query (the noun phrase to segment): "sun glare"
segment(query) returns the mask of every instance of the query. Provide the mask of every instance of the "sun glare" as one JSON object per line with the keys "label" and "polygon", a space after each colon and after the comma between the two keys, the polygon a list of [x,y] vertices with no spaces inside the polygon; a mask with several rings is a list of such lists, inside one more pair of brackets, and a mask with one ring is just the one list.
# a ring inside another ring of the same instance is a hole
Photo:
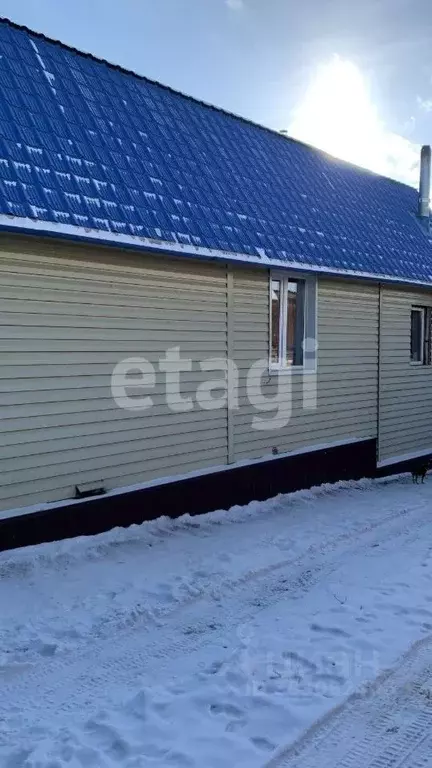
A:
{"label": "sun glare", "polygon": [[380,118],[376,107],[373,103],[368,85],[359,68],[354,63],[335,56],[328,62],[320,66],[314,76],[301,102],[294,111],[289,131],[290,135],[301,140],[314,145],[331,154],[379,173],[416,185],[417,181],[419,149],[406,138],[387,131]]}

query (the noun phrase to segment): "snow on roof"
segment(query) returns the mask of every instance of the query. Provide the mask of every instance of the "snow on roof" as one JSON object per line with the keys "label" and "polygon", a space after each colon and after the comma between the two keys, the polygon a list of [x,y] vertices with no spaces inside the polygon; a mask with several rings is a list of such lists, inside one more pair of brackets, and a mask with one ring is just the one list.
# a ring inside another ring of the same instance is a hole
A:
{"label": "snow on roof", "polygon": [[147,250],[253,263],[432,285],[432,243],[416,219],[417,194],[414,189],[335,159],[304,144],[176,92],[170,89],[0,18],[0,228],[90,240]]}

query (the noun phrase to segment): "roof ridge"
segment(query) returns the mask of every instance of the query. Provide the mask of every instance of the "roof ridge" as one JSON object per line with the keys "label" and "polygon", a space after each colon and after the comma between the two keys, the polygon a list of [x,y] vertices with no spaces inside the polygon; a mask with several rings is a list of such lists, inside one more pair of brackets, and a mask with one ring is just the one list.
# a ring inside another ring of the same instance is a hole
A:
{"label": "roof ridge", "polygon": [[49,43],[59,46],[98,63],[103,64],[124,74],[129,75],[161,88],[175,95],[186,99],[207,108],[225,115],[233,119],[267,132],[281,140],[288,141],[304,147],[316,153],[323,154],[342,165],[350,167],[360,172],[380,178],[411,190],[416,189],[408,184],[378,173],[335,156],[313,145],[264,125],[253,120],[198,98],[177,90],[165,84],[103,58],[77,48],[60,40],[48,36],[41,32],[36,31],[22,24],[15,22],[9,18],[0,16],[0,22],[18,30],[26,32]]}

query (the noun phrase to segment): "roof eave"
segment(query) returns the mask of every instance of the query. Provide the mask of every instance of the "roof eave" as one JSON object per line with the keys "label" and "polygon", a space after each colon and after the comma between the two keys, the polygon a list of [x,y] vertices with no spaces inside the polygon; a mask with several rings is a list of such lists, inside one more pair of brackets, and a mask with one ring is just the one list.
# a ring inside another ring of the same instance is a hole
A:
{"label": "roof eave", "polygon": [[0,233],[48,237],[79,243],[84,243],[149,253],[156,253],[173,257],[196,258],[202,260],[213,261],[278,270],[287,270],[336,278],[356,279],[378,283],[413,286],[432,289],[432,274],[430,281],[412,279],[345,269],[328,268],[321,265],[308,264],[292,259],[281,260],[269,257],[264,253],[253,255],[173,242],[161,241],[139,236],[128,235],[94,229],[77,227],[73,225],[27,218],[22,218],[0,214]]}

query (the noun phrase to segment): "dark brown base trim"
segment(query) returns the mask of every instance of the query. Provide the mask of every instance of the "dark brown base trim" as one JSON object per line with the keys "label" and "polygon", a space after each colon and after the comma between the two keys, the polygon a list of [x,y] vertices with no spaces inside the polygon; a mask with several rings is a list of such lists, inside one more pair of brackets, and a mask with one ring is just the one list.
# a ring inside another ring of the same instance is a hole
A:
{"label": "dark brown base trim", "polygon": [[162,484],[124,493],[71,504],[66,501],[64,505],[46,509],[35,513],[20,515],[0,520],[0,551],[83,535],[97,534],[118,526],[125,527],[165,516],[175,518],[185,514],[195,515],[246,504],[254,500],[262,501],[273,497],[280,493],[287,493],[326,483],[374,476],[376,472],[376,441],[372,439],[270,460]]}
{"label": "dark brown base trim", "polygon": [[406,473],[410,472],[417,467],[429,462],[432,463],[432,452],[431,454],[427,454],[414,458],[380,467],[377,468],[376,473],[376,477],[384,477]]}

